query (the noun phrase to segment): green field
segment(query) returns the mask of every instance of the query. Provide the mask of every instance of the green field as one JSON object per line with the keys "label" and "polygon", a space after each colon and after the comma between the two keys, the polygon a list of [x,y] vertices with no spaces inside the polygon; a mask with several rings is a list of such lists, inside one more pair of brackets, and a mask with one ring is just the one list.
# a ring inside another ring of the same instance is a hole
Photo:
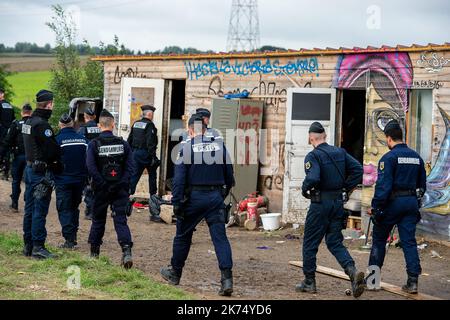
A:
{"label": "green field", "polygon": [[12,75],[7,78],[13,88],[15,95],[11,103],[15,106],[20,108],[23,104],[28,102],[34,105],[35,95],[39,90],[44,88],[48,89],[49,82],[51,75],[51,71],[32,71],[28,72],[22,72],[16,73]]}
{"label": "green field", "polygon": [[[134,269],[126,270],[110,262],[108,258],[102,256],[98,259],[89,258],[86,253],[50,248],[50,250],[58,256],[56,258],[42,261],[24,257],[21,253],[23,243],[21,237],[14,233],[5,234],[0,232],[0,299],[81,299],[134,299],[159,299],[191,299],[195,297],[175,287],[156,282],[141,271]],[[74,270],[79,270],[79,276],[80,284],[79,288],[69,287],[67,281],[70,279],[74,280]]]}

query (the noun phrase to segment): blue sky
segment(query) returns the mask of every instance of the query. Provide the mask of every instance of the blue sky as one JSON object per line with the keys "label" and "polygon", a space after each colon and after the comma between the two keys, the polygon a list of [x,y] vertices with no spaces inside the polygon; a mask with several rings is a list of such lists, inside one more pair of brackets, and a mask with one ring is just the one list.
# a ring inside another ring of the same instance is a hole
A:
{"label": "blue sky", "polygon": [[[79,28],[78,34],[79,42],[86,38],[91,45],[96,45],[101,41],[110,43],[115,33],[129,47],[136,50],[155,50],[170,45],[225,51],[231,5],[232,0],[60,0],[0,0],[0,42],[11,46],[20,41],[36,42],[41,45],[54,42],[54,36],[45,24],[51,17],[50,4],[59,3],[74,12]],[[261,45],[268,44],[294,49],[300,48],[381,45],[442,43],[450,41],[450,1],[446,0],[338,0],[259,0],[259,10]],[[374,15],[373,6],[378,13]],[[372,19],[379,17],[376,22]]]}

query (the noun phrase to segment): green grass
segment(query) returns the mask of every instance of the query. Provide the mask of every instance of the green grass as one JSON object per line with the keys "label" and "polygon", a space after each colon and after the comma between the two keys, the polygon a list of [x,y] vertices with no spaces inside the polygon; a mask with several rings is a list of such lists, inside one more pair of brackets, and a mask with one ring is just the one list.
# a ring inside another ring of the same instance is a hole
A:
{"label": "green grass", "polygon": [[[20,236],[14,233],[0,234],[0,299],[118,299],[171,299],[194,299],[195,297],[177,288],[156,282],[137,269],[126,270],[119,266],[112,264],[109,259],[103,256],[98,259],[92,259],[87,256],[75,251],[69,251],[50,248],[52,252],[57,254],[57,258],[41,261],[25,257],[21,255],[23,243]],[[71,274],[66,272],[71,265],[80,268],[81,289],[68,289],[66,282]]]}
{"label": "green grass", "polygon": [[15,107],[21,108],[24,103],[30,103],[34,106],[35,95],[39,90],[44,88],[48,89],[51,72],[49,71],[32,71],[30,72],[22,72],[16,73],[12,75],[7,78],[13,88],[15,95],[11,102]]}

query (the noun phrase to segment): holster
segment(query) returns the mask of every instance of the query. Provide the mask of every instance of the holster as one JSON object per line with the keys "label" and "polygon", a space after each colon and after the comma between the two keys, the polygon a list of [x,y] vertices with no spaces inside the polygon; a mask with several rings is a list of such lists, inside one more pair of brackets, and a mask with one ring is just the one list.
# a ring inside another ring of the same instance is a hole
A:
{"label": "holster", "polygon": [[41,180],[40,182],[35,188],[33,194],[34,197],[39,200],[43,199],[51,195],[52,192],[54,187],[54,182],[50,179],[49,174],[47,171],[45,175]]}

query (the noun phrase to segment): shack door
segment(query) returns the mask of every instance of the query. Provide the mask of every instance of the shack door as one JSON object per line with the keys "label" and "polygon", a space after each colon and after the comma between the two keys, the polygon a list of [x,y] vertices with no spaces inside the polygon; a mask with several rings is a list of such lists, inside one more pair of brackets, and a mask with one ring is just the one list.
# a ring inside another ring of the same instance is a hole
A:
{"label": "shack door", "polygon": [[[119,114],[119,118],[118,135],[127,140],[132,124],[141,117],[142,112],[140,107],[145,104],[149,104],[154,105],[156,109],[153,121],[158,131],[158,145],[157,156],[161,160],[161,140],[164,98],[164,80],[160,79],[130,78],[122,78]],[[148,173],[145,171],[140,180],[137,187],[135,196],[142,198],[149,198]],[[159,185],[159,172],[157,172],[157,185]]]}
{"label": "shack door", "polygon": [[327,142],[334,145],[335,121],[336,95],[335,89],[323,88],[324,89],[308,88],[289,88],[287,94],[286,134],[285,157],[285,170],[283,194],[283,220],[296,221],[304,223],[309,204],[309,200],[305,198],[301,195],[301,186],[305,176],[304,169],[304,159],[307,153],[311,151],[313,147],[309,144],[308,137],[308,129],[312,122],[317,121],[321,122],[327,132]]}

